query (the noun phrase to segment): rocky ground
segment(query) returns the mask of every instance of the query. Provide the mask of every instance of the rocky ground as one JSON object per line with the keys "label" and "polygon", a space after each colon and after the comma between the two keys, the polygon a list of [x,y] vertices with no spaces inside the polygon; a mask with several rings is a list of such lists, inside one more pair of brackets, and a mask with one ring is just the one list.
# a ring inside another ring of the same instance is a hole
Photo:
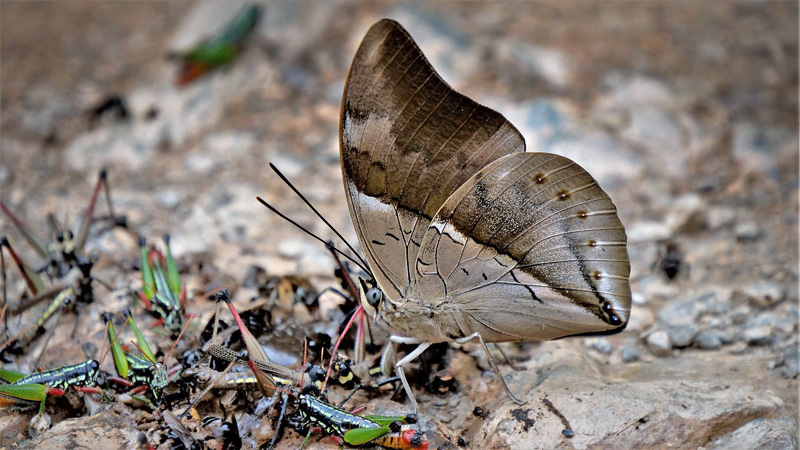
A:
{"label": "rocky ground", "polygon": [[[126,289],[138,287],[137,234],[153,239],[168,232],[194,298],[187,307],[207,320],[213,307],[201,294],[224,286],[236,290],[235,301],[242,306],[259,293],[244,283],[254,264],[274,275],[294,274],[310,279],[318,290],[335,283],[332,261],[325,249],[256,203],[260,195],[324,238],[333,237],[267,167],[271,161],[290,178],[350,242],[356,242],[341,186],[338,152],[338,112],[347,69],[363,33],[381,16],[403,23],[444,78],[457,89],[504,114],[524,134],[529,151],[553,152],[572,158],[590,171],[613,199],[628,230],[634,309],[627,331],[611,337],[505,346],[523,370],[501,367],[523,406],[509,402],[477,348],[449,349],[443,368],[456,376],[458,390],[444,395],[419,392],[431,448],[797,448],[798,439],[798,11],[796,2],[507,3],[333,2],[283,2],[264,4],[264,16],[250,46],[234,64],[181,89],[173,84],[176,68],[164,55],[188,46],[230,18],[223,3],[0,2],[0,178],[3,200],[39,234],[46,236],[48,212],[64,223],[75,223],[88,200],[98,169],[108,168],[115,208],[127,216],[130,231],[93,229],[87,246],[98,258],[96,274],[115,289],[96,288],[98,300],[80,319],[75,339],[60,339],[76,327],[74,315],[62,319],[39,363],[46,368],[81,361],[103,346],[99,311],[124,307]],[[68,420],[57,415],[59,401],[47,407],[53,427],[32,439],[27,426],[34,413],[0,412],[0,443],[8,448],[96,447],[136,447],[141,431],[158,443],[150,411],[89,401],[89,413]],[[127,105],[128,117],[90,117],[89,110],[113,94]],[[239,417],[247,446],[262,443],[257,416]],[[1,229],[25,256],[33,256],[4,216]],[[17,302],[25,287],[11,269],[8,286],[9,303]],[[403,411],[403,406],[381,398],[366,403],[378,410]],[[279,447],[296,448],[301,438],[289,430]],[[286,347],[288,363],[299,360],[300,345]],[[7,367],[31,371],[29,357]],[[307,448],[338,448],[325,438]]]}

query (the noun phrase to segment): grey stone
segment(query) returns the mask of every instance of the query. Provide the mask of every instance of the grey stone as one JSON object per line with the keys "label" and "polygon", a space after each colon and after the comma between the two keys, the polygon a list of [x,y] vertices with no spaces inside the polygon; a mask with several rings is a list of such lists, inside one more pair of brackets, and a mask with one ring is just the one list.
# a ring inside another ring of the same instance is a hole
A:
{"label": "grey stone", "polygon": [[752,241],[757,239],[760,235],[760,231],[757,223],[753,222],[743,222],[737,224],[735,228],[735,235],[738,241]]}
{"label": "grey stone", "polygon": [[668,226],[661,222],[649,221],[639,221],[634,223],[628,228],[627,233],[629,241],[634,243],[643,242],[650,242],[662,240],[668,238],[670,235],[670,230]]}
{"label": "grey stone", "polygon": [[733,310],[730,314],[730,318],[734,324],[741,324],[753,315],[751,309],[748,305],[740,305]]}
{"label": "grey stone", "polygon": [[572,74],[574,63],[568,54],[555,49],[540,46],[521,41],[507,39],[498,43],[495,50],[502,58],[522,65],[521,70],[538,75],[552,85],[559,88],[565,87],[569,84]]}
{"label": "grey stone", "polygon": [[639,350],[634,347],[624,347],[621,351],[621,357],[624,362],[633,362],[639,360],[640,356]]}
{"label": "grey stone", "polygon": [[718,333],[712,331],[710,332],[701,332],[696,336],[695,341],[699,347],[704,349],[711,350],[720,349],[722,342]]}
{"label": "grey stone", "polygon": [[690,233],[698,231],[705,227],[707,220],[706,216],[707,206],[706,202],[697,194],[691,193],[679,198],[674,204],[666,219],[667,227],[674,233]]}
{"label": "grey stone", "polygon": [[757,327],[761,327],[774,328],[779,318],[777,315],[769,312],[762,312],[753,317],[745,323],[744,328],[747,329]]}
{"label": "grey stone", "polygon": [[784,128],[753,123],[738,123],[733,126],[733,134],[732,151],[733,155],[746,170],[772,174],[776,171],[779,158],[776,157],[782,153],[797,151],[797,131]]}
{"label": "grey stone", "polygon": [[754,307],[765,308],[773,305],[785,299],[786,295],[786,289],[780,284],[775,282],[763,281],[751,284],[745,287],[742,293]]}
{"label": "grey stone", "polygon": [[666,356],[671,354],[672,344],[669,336],[667,332],[662,330],[659,330],[649,335],[646,341],[649,349],[655,356]]}
{"label": "grey stone", "polygon": [[668,335],[673,347],[678,348],[685,348],[692,344],[695,337],[699,331],[699,327],[693,324],[670,328],[667,331]]}
{"label": "grey stone", "polygon": [[[685,139],[683,131],[675,114],[668,111],[659,106],[643,105],[629,107],[629,125],[620,132],[624,140],[652,151],[666,152],[674,156],[681,147]],[[662,167],[669,173],[677,173],[682,167],[682,159],[673,157],[665,160],[666,166]]]}
{"label": "grey stone", "polygon": [[611,342],[607,339],[603,338],[596,338],[591,343],[591,347],[599,353],[606,355],[610,354],[612,350],[612,346]]}
{"label": "grey stone", "polygon": [[797,438],[798,423],[791,418],[773,419],[761,418],[748,422],[737,429],[716,439],[705,448],[709,450],[718,450],[736,448],[740,449],[767,450],[783,450],[796,449],[798,445]]}
{"label": "grey stone", "polygon": [[670,327],[677,327],[689,324],[692,324],[696,322],[700,314],[706,312],[711,305],[715,305],[717,300],[717,293],[713,291],[696,296],[687,299],[674,301],[667,304],[657,313],[658,321]]}
{"label": "grey stone", "polygon": [[215,159],[200,153],[192,153],[184,160],[183,167],[189,171],[209,174],[216,166],[217,168],[219,159]]}
{"label": "grey stone", "polygon": [[796,330],[797,324],[797,319],[794,317],[781,317],[776,320],[774,325],[775,329],[785,334],[789,334]]}
{"label": "grey stone", "polygon": [[742,337],[743,341],[751,345],[768,345],[772,340],[772,334],[770,326],[754,326],[744,330]]}
{"label": "grey stone", "polygon": [[709,207],[706,213],[706,218],[709,229],[716,230],[730,225],[734,223],[736,218],[736,212],[732,209],[728,207]]}
{"label": "grey stone", "polygon": [[[748,376],[751,371],[759,371],[763,377],[763,366],[750,360],[747,356],[733,357],[715,352],[684,352],[673,358],[655,360],[637,366],[637,370],[607,372],[603,364],[582,352],[548,345],[548,349],[524,364],[528,370],[516,372],[508,380],[511,391],[520,394],[523,406],[508,401],[499,387],[484,393],[473,392],[473,401],[492,413],[468,436],[473,448],[545,449],[556,448],[695,448],[708,444],[708,430],[731,430],[743,425],[755,418],[782,414],[784,403],[777,394],[763,389],[762,381]],[[564,423],[541,401],[545,399],[569,421],[576,433],[565,447],[563,433]]]}
{"label": "grey stone", "polygon": [[736,332],[729,330],[718,331],[718,336],[720,340],[723,345],[730,345],[736,341]]}
{"label": "grey stone", "polygon": [[13,173],[11,169],[6,165],[0,165],[0,185],[6,185],[12,181],[13,177]]}
{"label": "grey stone", "polygon": [[650,105],[659,105],[665,107],[671,107],[675,100],[675,96],[670,88],[662,81],[656,78],[637,75],[629,77],[624,76],[612,75],[605,81],[610,87],[609,92],[598,102],[598,106],[601,110],[632,105],[637,105],[641,104]]}
{"label": "grey stone", "polygon": [[783,363],[781,371],[783,376],[789,378],[796,378],[800,372],[800,352],[797,344],[792,344],[785,349],[783,355]]}
{"label": "grey stone", "polygon": [[181,197],[176,191],[172,190],[162,190],[157,194],[156,198],[156,202],[159,207],[171,210],[176,209],[180,205],[181,201]]}

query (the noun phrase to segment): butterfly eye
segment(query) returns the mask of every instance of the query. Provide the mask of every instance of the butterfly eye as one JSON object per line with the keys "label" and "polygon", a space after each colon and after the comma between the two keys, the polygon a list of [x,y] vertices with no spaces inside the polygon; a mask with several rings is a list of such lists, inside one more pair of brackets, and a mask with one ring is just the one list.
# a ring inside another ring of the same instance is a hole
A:
{"label": "butterfly eye", "polygon": [[378,287],[374,287],[369,289],[366,293],[366,299],[369,305],[376,309],[379,304],[382,298],[382,292]]}
{"label": "butterfly eye", "polygon": [[58,232],[56,237],[57,241],[57,242],[62,243],[64,240],[64,233],[62,232]]}

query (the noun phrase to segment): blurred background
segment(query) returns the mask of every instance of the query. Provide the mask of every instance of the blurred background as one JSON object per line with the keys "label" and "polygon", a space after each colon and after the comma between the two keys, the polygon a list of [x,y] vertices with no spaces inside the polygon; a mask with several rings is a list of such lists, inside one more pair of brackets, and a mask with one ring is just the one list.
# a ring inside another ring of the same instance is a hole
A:
{"label": "blurred background", "polygon": [[[572,158],[594,175],[616,204],[628,232],[635,306],[629,330],[615,337],[545,343],[530,350],[535,356],[554,349],[586,353],[599,372],[649,399],[649,436],[622,434],[625,422],[606,430],[584,428],[580,443],[601,444],[614,436],[627,446],[669,444],[692,446],[741,442],[742,436],[797,444],[798,305],[798,2],[336,2],[288,1],[260,3],[261,18],[232,61],[180,85],[180,56],[236,18],[243,2],[1,2],[0,12],[0,196],[34,231],[46,236],[48,212],[71,225],[87,204],[98,169],[107,168],[115,208],[127,217],[133,234],[116,229],[89,240],[89,248],[101,256],[100,271],[118,285],[130,284],[130,275],[119,271],[136,258],[136,233],[154,237],[170,232],[175,255],[187,265],[214,267],[217,284],[241,284],[252,264],[270,273],[309,276],[319,289],[333,283],[333,263],[325,249],[255,202],[259,195],[325,239],[333,236],[267,167],[274,162],[354,245],[356,241],[343,194],[338,152],[338,116],[346,74],[361,38],[376,20],[389,16],[405,26],[442,77],[457,90],[502,113],[523,133],[529,151],[553,152]],[[497,438],[472,437],[477,447],[536,436],[544,446],[564,444],[562,435],[546,441],[541,428],[524,427]],[[702,405],[682,397],[692,391],[709,393]],[[18,242],[20,237],[3,216],[2,232]],[[609,392],[609,402],[625,402],[617,392]],[[495,431],[502,423],[488,421],[483,426]],[[687,430],[675,436],[666,432],[675,427]],[[596,415],[608,407],[598,399]],[[672,385],[677,378],[692,386]]]}

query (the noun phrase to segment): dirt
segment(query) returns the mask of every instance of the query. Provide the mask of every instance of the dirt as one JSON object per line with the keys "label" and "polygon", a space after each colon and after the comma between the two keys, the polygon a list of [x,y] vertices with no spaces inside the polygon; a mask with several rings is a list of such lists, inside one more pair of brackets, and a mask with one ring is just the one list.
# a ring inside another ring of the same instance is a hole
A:
{"label": "dirt", "polygon": [[[270,294],[245,280],[253,264],[275,277],[294,275],[319,291],[338,284],[326,249],[262,207],[253,197],[259,195],[325,239],[335,238],[269,170],[269,161],[282,168],[348,241],[356,242],[341,186],[337,129],[342,89],[349,64],[363,34],[378,19],[389,15],[405,25],[434,65],[455,88],[503,113],[525,133],[530,151],[563,151],[594,173],[614,201],[629,233],[635,317],[627,331],[606,340],[579,339],[504,347],[524,371],[503,367],[513,391],[529,397],[523,408],[508,402],[476,347],[452,348],[413,377],[431,447],[507,448],[630,447],[634,446],[715,447],[741,429],[796,449],[798,404],[796,367],[798,254],[798,10],[795,2],[511,3],[289,2],[266,4],[260,27],[236,62],[182,89],[173,85],[177,66],[166,55],[207,35],[228,18],[225,5],[209,3],[0,2],[0,198],[40,237],[52,240],[47,214],[73,229],[87,205],[99,168],[107,168],[116,213],[127,216],[127,230],[95,224],[87,241],[88,253],[98,258],[93,273],[113,289],[95,284],[95,301],[76,314],[65,313],[47,334],[3,367],[28,372],[100,357],[106,344],[101,311],[123,312],[140,286],[138,235],[163,249],[159,236],[169,232],[190,300],[185,309],[197,315],[175,353],[199,346],[198,335],[215,310],[207,296],[225,286],[241,309]],[[112,447],[135,447],[143,438],[166,449],[169,429],[158,412],[89,394],[98,411],[79,394],[47,402],[52,428],[35,438],[27,426],[34,412],[0,411],[0,447],[70,447],[98,435]],[[273,309],[272,330],[262,338],[289,366],[301,367],[303,335],[324,331],[335,337],[340,296],[325,294],[320,311],[312,316]],[[226,413],[217,394],[200,406],[201,415],[236,416],[245,447],[267,442],[276,411],[256,393],[237,399]],[[373,411],[403,413],[408,404],[390,401],[388,390],[354,397]],[[141,311],[136,318],[149,340],[165,355],[173,344]],[[125,101],[128,117],[92,116],[91,110],[113,95]],[[25,259],[40,261],[4,215],[1,230]],[[16,305],[27,291],[15,267],[8,267],[7,304]],[[452,374],[457,387],[445,393],[425,392],[428,373]],[[680,269],[673,281],[660,269],[669,241]],[[217,425],[206,427],[197,419],[184,421],[210,448]],[[665,330],[673,341],[662,357],[648,342],[649,336]],[[17,332],[32,321],[37,308],[11,319],[6,332]],[[673,345],[680,325],[697,328],[688,345]],[[279,448],[297,448],[303,437],[287,429]],[[722,340],[718,348],[701,348],[701,333],[717,333]],[[313,440],[307,448],[338,448],[330,439]],[[574,437],[564,436],[564,420],[572,426]],[[568,143],[592,143],[585,152]],[[331,398],[342,398],[346,391],[336,387]],[[476,405],[486,409],[482,417],[473,416]],[[107,356],[102,369],[115,372]],[[177,415],[186,403],[171,408]]]}

